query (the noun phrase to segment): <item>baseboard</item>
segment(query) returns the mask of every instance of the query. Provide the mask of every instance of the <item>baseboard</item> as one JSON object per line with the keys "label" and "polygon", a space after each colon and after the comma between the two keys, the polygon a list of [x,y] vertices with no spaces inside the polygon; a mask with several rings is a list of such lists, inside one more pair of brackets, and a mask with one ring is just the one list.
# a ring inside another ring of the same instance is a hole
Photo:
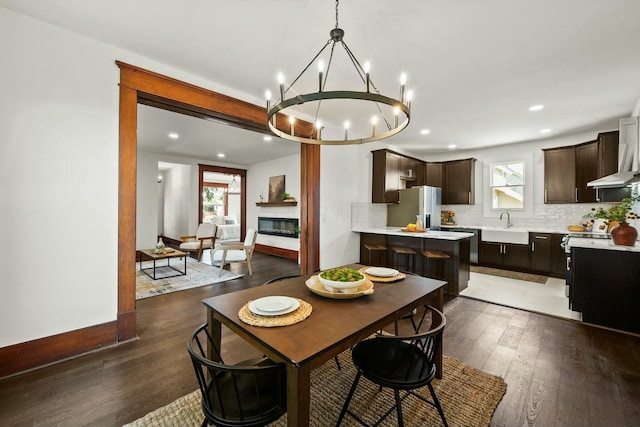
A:
{"label": "baseboard", "polygon": [[259,252],[280,257],[294,260],[298,261],[298,256],[299,252],[294,250],[287,249],[269,246],[268,245],[256,244],[254,249]]}
{"label": "baseboard", "polygon": [[117,322],[114,321],[81,329],[0,348],[0,378],[45,365],[110,345],[114,344],[117,339]]}

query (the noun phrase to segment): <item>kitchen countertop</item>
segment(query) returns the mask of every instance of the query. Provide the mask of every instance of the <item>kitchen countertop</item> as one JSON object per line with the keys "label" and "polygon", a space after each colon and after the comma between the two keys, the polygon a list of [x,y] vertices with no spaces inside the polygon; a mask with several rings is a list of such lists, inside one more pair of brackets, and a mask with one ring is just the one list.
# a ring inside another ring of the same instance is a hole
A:
{"label": "kitchen countertop", "polygon": [[568,246],[571,248],[576,247],[594,249],[611,250],[633,252],[640,252],[640,242],[636,242],[635,246],[629,246],[615,245],[611,239],[603,239],[583,238],[571,237],[568,242]]}
{"label": "kitchen countertop", "polygon": [[400,227],[388,227],[384,228],[352,228],[353,232],[376,234],[390,235],[408,237],[447,240],[460,240],[466,238],[473,237],[473,233],[458,232],[431,230],[424,232],[404,232],[400,230]]}
{"label": "kitchen countertop", "polygon": [[[516,230],[521,230],[525,229],[530,232],[543,233],[567,234],[571,234],[570,233],[565,226],[565,228],[545,228],[545,229],[538,227],[533,228],[523,227],[517,227],[510,227]],[[455,229],[463,228],[483,230],[484,229],[490,229],[507,228],[498,226],[482,226],[462,225],[457,225],[441,225],[441,228],[446,229],[457,228]]]}

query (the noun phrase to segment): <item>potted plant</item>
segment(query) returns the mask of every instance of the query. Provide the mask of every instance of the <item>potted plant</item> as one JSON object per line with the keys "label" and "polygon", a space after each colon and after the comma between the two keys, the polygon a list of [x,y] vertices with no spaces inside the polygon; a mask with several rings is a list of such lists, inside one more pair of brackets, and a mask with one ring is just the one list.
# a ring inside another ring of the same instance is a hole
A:
{"label": "potted plant", "polygon": [[634,246],[637,238],[637,230],[628,223],[628,220],[637,219],[638,215],[632,211],[634,204],[640,201],[640,195],[637,194],[631,197],[623,199],[619,205],[612,206],[607,212],[607,221],[613,242],[617,245]]}

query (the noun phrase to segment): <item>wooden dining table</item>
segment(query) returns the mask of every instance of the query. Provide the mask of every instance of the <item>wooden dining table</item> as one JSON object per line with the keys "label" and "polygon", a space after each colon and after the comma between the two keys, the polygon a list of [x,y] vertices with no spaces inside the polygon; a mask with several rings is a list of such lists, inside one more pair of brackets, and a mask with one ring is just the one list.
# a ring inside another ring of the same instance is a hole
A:
{"label": "wooden dining table", "polygon": [[[290,278],[265,286],[259,286],[206,299],[202,301],[207,308],[209,329],[215,342],[219,346],[224,325],[273,360],[285,364],[287,376],[287,418],[289,426],[309,426],[310,412],[310,377],[311,371],[414,309],[428,304],[442,311],[444,301],[443,292],[446,282],[408,274],[404,279],[389,283],[374,282],[374,293],[351,299],[332,299],[312,293],[304,283],[310,276]],[[241,321],[238,314],[241,308],[248,302],[266,296],[286,296],[301,299],[312,305],[312,313],[308,318],[296,324],[280,327],[266,327],[252,326]],[[437,360],[437,377],[442,376],[442,345]],[[361,265],[354,264],[347,267],[359,269]]]}

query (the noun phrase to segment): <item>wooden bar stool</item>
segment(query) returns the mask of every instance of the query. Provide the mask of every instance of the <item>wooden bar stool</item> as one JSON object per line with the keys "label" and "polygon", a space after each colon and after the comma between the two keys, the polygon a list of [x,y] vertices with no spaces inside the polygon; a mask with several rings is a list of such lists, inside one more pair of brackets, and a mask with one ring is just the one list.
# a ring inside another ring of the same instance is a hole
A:
{"label": "wooden bar stool", "polygon": [[[365,262],[370,266],[386,266],[387,262],[386,257],[387,247],[383,245],[375,245],[365,244]],[[378,262],[374,263],[373,258],[373,254]],[[382,262],[379,261],[379,259],[382,255]]]}
{"label": "wooden bar stool", "polygon": [[405,255],[406,259],[406,263],[407,271],[413,272],[415,269],[415,257],[417,253],[416,251],[410,248],[402,247],[392,247],[391,249],[393,254],[392,257],[393,267],[400,270],[399,265],[400,257]]}
{"label": "wooden bar stool", "polygon": [[424,259],[422,271],[422,275],[424,276],[441,280],[445,280],[445,266],[446,260],[450,258],[450,256],[442,251],[432,250],[424,250],[422,253]]}

